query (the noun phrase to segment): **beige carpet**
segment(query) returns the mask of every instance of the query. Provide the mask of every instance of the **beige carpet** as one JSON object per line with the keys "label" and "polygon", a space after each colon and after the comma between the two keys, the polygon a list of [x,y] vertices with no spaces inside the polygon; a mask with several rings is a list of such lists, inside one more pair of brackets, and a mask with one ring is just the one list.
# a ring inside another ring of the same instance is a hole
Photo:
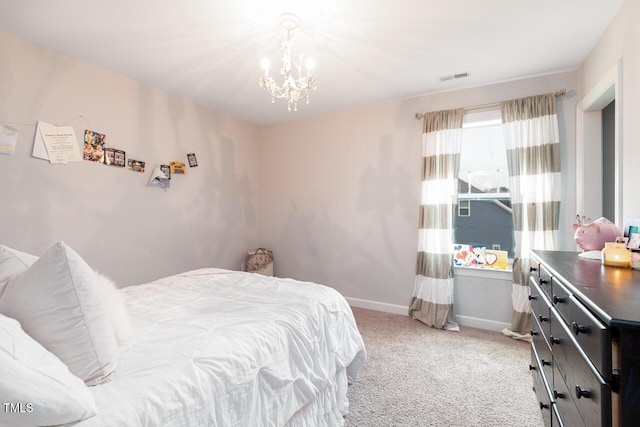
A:
{"label": "beige carpet", "polygon": [[349,387],[350,412],[345,419],[347,427],[414,426],[545,426],[532,387],[532,378],[529,370],[530,354],[529,344],[511,339],[499,333],[463,327],[461,332],[450,332],[432,329],[409,317],[356,308],[352,308],[368,351],[368,358],[358,377]]}

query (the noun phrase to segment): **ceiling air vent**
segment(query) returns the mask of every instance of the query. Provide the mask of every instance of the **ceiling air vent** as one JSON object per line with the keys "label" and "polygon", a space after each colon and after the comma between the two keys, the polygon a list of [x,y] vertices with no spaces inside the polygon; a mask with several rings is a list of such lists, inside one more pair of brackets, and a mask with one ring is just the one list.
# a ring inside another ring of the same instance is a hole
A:
{"label": "ceiling air vent", "polygon": [[443,76],[442,76],[438,79],[442,82],[450,80],[465,78],[469,76],[468,72],[464,72],[464,73],[451,74]]}

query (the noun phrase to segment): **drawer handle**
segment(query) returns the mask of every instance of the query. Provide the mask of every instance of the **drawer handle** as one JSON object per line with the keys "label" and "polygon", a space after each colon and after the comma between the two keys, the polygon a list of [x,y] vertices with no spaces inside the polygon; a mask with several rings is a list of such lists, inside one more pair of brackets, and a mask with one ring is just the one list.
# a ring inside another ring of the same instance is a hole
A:
{"label": "drawer handle", "polygon": [[564,399],[565,397],[564,393],[560,392],[557,392],[555,389],[554,392],[554,398],[557,399]]}
{"label": "drawer handle", "polygon": [[553,303],[556,304],[564,303],[566,302],[566,298],[560,297],[555,296],[557,295],[553,295]]}
{"label": "drawer handle", "polygon": [[537,300],[537,296],[533,295],[529,295],[528,298],[529,301],[533,300]]}
{"label": "drawer handle", "polygon": [[587,334],[589,333],[589,328],[586,326],[580,325],[575,322],[572,322],[572,329],[574,333],[576,336],[580,334],[580,333]]}
{"label": "drawer handle", "polygon": [[561,342],[562,341],[558,338],[554,338],[553,335],[550,335],[550,344],[552,345],[556,344],[560,344]]}
{"label": "drawer handle", "polygon": [[536,370],[536,367],[530,364],[529,365],[529,370]]}
{"label": "drawer handle", "polygon": [[541,277],[540,282],[541,284],[545,284],[549,283],[550,280],[548,279],[542,279]]}
{"label": "drawer handle", "polygon": [[545,409],[549,408],[549,405],[542,402],[539,403],[541,411],[543,409]]}
{"label": "drawer handle", "polygon": [[589,398],[593,395],[592,394],[589,390],[585,390],[583,389],[578,385],[575,386],[575,391],[576,397],[577,399],[581,399],[582,397]]}
{"label": "drawer handle", "polygon": [[534,272],[537,271],[537,268],[532,266],[530,268],[530,272]]}
{"label": "drawer handle", "polygon": [[548,317],[541,314],[538,317],[540,322],[544,322],[549,320],[549,318]]}
{"label": "drawer handle", "polygon": [[533,337],[534,336],[538,335],[538,332],[533,330],[531,330],[530,333]]}
{"label": "drawer handle", "polygon": [[544,359],[541,359],[542,366],[550,366],[551,364],[551,362]]}

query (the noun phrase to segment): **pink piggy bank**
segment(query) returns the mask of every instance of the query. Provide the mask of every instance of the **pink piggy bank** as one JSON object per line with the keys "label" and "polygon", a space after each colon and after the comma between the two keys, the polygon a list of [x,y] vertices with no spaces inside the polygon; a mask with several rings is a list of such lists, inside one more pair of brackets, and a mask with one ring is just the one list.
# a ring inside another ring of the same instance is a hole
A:
{"label": "pink piggy bank", "polygon": [[583,251],[602,250],[605,246],[605,242],[615,242],[617,238],[623,236],[623,234],[619,228],[613,223],[604,217],[602,217],[592,222],[583,222],[579,221],[573,224],[573,228],[575,231],[574,239],[577,245],[580,246]]}

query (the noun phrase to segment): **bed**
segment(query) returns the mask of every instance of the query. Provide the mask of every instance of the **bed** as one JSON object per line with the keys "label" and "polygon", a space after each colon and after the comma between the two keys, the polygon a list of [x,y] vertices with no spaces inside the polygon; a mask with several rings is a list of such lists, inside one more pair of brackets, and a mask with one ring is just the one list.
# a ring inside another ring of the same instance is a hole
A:
{"label": "bed", "polygon": [[[84,420],[69,424],[79,427],[112,426],[341,426],[349,409],[347,390],[349,381],[356,377],[366,358],[366,351],[351,310],[345,299],[333,288],[313,283],[213,268],[186,272],[145,284],[123,288],[118,291],[125,303],[131,330],[126,343],[117,346],[117,367],[99,383],[88,388],[95,402],[95,415],[85,413]],[[11,318],[7,304],[2,304],[8,293],[0,296],[0,312]]]}

